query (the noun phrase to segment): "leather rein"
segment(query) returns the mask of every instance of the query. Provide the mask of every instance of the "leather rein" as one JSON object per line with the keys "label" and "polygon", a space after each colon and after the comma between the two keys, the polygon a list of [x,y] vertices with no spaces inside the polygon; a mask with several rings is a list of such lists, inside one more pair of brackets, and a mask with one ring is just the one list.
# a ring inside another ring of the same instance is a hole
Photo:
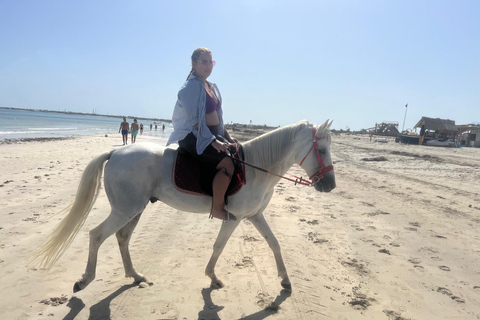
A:
{"label": "leather rein", "polygon": [[[288,180],[295,183],[295,185],[299,184],[301,185],[312,186],[320,180],[325,174],[333,169],[333,165],[327,166],[326,167],[321,157],[318,145],[318,141],[315,135],[316,135],[316,129],[314,126],[312,129],[312,146],[307,153],[303,159],[300,163],[300,167],[301,166],[309,154],[315,149],[319,166],[319,170],[315,174],[310,177],[311,180],[305,179],[301,177],[296,176],[287,172],[287,174],[295,178],[293,179],[271,172],[268,170],[249,164],[242,160],[229,156],[232,160],[240,162],[246,165],[258,170],[278,177],[284,179]],[[319,139],[323,138],[318,138]]]}

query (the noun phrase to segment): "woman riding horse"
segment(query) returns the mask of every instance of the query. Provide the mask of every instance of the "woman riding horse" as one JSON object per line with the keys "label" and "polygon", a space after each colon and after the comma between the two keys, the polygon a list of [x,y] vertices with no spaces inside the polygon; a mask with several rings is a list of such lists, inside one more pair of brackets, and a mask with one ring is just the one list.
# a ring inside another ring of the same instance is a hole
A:
{"label": "woman riding horse", "polygon": [[236,217],[225,209],[224,197],[234,173],[234,163],[228,156],[227,146],[235,143],[224,127],[221,95],[216,84],[207,81],[216,62],[212,60],[212,52],[206,48],[197,48],[191,56],[192,68],[186,81],[178,93],[178,99],[173,113],[172,122],[174,129],[166,145],[176,142],[191,155],[202,162],[218,170],[213,180],[213,197],[210,218],[214,217],[225,221],[236,220]]}

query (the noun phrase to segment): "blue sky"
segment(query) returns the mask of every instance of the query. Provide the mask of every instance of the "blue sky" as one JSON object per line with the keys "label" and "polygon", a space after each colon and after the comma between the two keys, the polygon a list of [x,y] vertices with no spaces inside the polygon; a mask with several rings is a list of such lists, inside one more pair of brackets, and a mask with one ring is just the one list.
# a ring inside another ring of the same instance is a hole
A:
{"label": "blue sky", "polygon": [[333,118],[333,128],[355,130],[372,127],[376,122],[397,121],[402,128],[406,103],[409,107],[404,128],[411,128],[423,116],[451,119],[460,124],[480,121],[480,1],[420,1],[352,1],[303,1],[259,0],[237,1],[38,1],[0,0],[0,106],[90,112],[170,119],[178,91],[190,70],[190,55],[196,47],[210,47],[217,63],[209,80],[219,85],[223,99],[224,118],[226,122],[285,125],[305,119],[317,124]]}

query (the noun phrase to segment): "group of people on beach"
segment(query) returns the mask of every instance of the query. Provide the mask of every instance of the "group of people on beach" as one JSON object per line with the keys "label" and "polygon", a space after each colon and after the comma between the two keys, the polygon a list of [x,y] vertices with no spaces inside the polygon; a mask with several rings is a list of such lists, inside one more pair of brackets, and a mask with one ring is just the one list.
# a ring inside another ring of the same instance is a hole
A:
{"label": "group of people on beach", "polygon": [[139,129],[140,130],[140,134],[143,134],[143,126],[142,122],[139,126],[137,119],[134,119],[134,121],[131,126],[131,128],[125,117],[123,117],[123,122],[120,124],[119,133],[121,132],[122,133],[123,145],[127,145],[128,143],[128,134],[130,130],[131,136],[131,142],[132,144],[136,142],[136,137],[138,133]]}
{"label": "group of people on beach", "polygon": [[[132,144],[136,142],[136,137],[139,131],[142,136],[144,128],[143,123],[138,124],[138,123],[137,119],[134,119],[134,121],[131,126],[131,128],[129,122],[127,122],[126,117],[123,117],[123,122],[120,124],[119,133],[121,132],[122,133],[123,145],[127,145],[128,143],[128,133],[131,133],[131,142]],[[162,124],[162,131],[165,131],[165,126],[166,125]],[[152,130],[152,124],[150,124],[150,130]],[[155,124],[155,130],[157,130],[157,124]]]}

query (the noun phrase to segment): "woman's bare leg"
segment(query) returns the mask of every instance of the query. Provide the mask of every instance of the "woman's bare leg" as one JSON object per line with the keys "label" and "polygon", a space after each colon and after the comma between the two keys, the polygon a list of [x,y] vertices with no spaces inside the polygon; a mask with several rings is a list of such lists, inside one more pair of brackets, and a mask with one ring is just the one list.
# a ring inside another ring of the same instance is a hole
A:
{"label": "woman's bare leg", "polygon": [[[218,171],[215,176],[213,182],[213,194],[211,216],[223,220],[227,220],[228,216],[227,212],[224,207],[224,198],[234,172],[234,167],[233,162],[230,158],[226,157],[217,165]],[[231,213],[229,214],[230,220],[236,220],[236,217]]]}

